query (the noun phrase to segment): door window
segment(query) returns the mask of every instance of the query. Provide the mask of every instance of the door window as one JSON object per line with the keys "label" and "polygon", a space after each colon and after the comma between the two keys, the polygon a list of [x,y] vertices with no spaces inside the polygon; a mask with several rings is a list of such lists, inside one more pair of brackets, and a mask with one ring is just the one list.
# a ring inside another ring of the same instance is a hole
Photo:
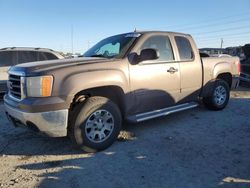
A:
{"label": "door window", "polygon": [[174,59],[174,57],[172,47],[169,38],[166,36],[153,36],[149,38],[142,44],[141,50],[150,48],[155,49],[159,51],[159,59],[156,60],[159,61],[173,61]]}

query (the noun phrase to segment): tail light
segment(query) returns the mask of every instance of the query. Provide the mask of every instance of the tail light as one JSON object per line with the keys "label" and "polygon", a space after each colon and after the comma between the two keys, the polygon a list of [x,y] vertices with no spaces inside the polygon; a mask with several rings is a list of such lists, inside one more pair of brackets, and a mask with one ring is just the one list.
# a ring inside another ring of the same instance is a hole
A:
{"label": "tail light", "polygon": [[239,75],[241,71],[241,67],[240,60],[237,60],[235,64],[236,64],[238,73]]}

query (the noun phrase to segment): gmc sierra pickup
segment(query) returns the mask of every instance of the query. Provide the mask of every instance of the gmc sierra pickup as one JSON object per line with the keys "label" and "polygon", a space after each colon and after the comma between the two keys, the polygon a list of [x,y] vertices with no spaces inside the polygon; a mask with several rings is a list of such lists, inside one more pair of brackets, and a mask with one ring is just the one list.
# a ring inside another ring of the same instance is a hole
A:
{"label": "gmc sierra pickup", "polygon": [[117,35],[102,40],[86,52],[82,58],[45,61],[28,63],[15,66],[9,70],[8,93],[3,97],[7,116],[16,127],[22,125],[55,137],[69,136],[73,142],[86,151],[96,151],[105,149],[115,141],[120,131],[123,120],[127,120],[131,122],[139,122],[196,107],[202,101],[210,110],[222,110],[227,105],[230,95],[230,90],[238,86],[240,70],[239,57],[225,57],[221,58],[209,57],[201,58],[194,41],[190,35],[171,32],[135,32]]}

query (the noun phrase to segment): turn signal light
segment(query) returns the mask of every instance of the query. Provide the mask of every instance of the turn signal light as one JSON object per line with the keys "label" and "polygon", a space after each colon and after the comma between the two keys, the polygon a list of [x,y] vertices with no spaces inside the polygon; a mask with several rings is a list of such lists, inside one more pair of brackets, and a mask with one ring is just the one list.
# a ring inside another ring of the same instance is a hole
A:
{"label": "turn signal light", "polygon": [[53,81],[53,77],[51,76],[43,76],[41,82],[42,87],[41,88],[41,94],[44,98],[45,97],[51,96],[52,88]]}

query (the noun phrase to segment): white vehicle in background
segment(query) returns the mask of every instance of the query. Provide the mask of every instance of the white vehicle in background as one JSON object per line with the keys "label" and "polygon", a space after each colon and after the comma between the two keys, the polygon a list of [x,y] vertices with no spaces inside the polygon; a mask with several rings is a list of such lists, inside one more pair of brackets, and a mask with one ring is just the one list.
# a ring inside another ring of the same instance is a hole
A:
{"label": "white vehicle in background", "polygon": [[210,57],[220,57],[218,58],[222,57],[220,58],[225,57],[233,57],[231,55],[227,54],[210,54]]}
{"label": "white vehicle in background", "polygon": [[54,51],[50,49],[42,48],[37,48],[17,47],[11,47],[9,48],[4,48],[0,49],[0,93],[5,93],[7,90],[7,86],[8,74],[7,72],[10,67],[13,66],[23,63],[29,62],[40,61],[58,59],[60,59],[65,58],[58,52]]}
{"label": "white vehicle in background", "polygon": [[67,55],[66,54],[65,59],[77,58],[82,57],[82,55],[72,54],[74,55]]}

